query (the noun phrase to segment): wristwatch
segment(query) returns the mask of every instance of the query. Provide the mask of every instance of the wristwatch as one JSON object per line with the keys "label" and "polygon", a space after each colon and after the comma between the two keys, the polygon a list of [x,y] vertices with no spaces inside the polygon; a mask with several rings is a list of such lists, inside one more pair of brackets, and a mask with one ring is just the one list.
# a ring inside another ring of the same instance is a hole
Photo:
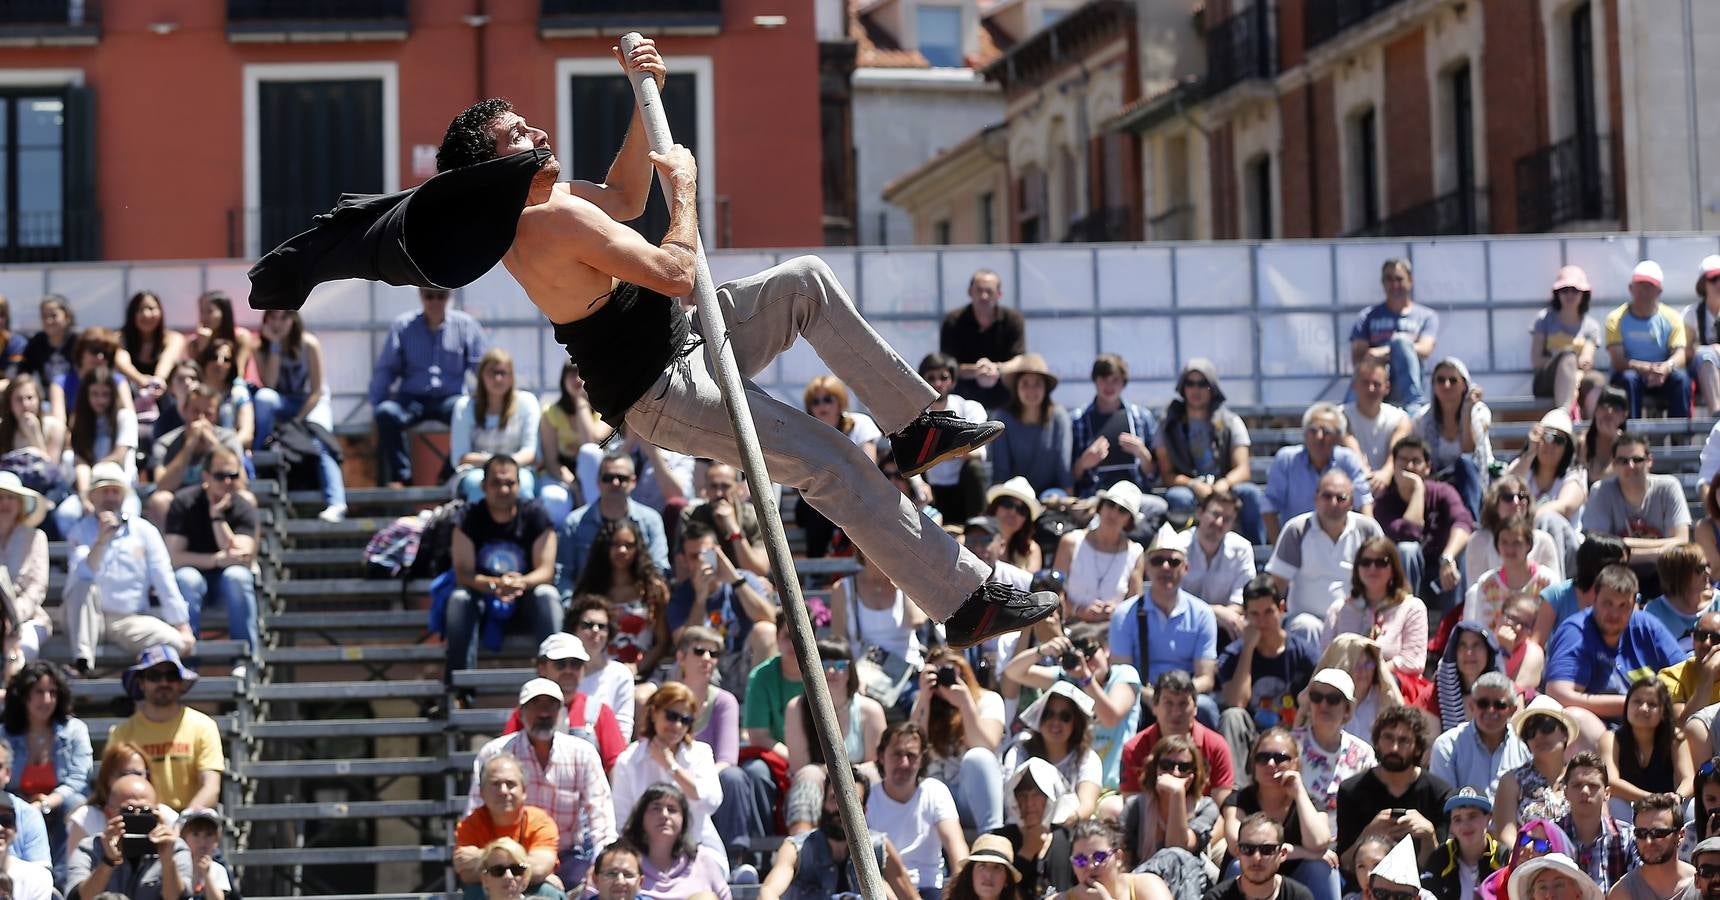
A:
{"label": "wristwatch", "polygon": [[1455,565],[1455,559],[1448,554],[1442,554],[1439,558],[1439,563],[1442,565],[1449,563]]}
{"label": "wristwatch", "polygon": [[747,580],[744,575],[737,575],[737,577],[732,581],[730,586],[734,589],[739,589],[747,585]]}

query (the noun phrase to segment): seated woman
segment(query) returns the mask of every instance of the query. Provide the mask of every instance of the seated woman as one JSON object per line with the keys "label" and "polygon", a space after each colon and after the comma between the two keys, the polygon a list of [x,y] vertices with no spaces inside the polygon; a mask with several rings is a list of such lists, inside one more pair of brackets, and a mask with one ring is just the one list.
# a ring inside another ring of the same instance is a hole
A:
{"label": "seated woman", "polygon": [[832,588],[829,604],[831,633],[845,638],[857,654],[872,657],[892,680],[894,694],[873,692],[897,708],[912,702],[917,683],[914,673],[919,671],[924,659],[924,645],[919,635],[920,628],[926,621],[926,615],[857,547],[852,556],[861,567],[857,573],[841,578]]}
{"label": "seated woman", "polygon": [[1702,550],[1705,558],[1712,572],[1720,572],[1720,468],[1705,486],[1701,503],[1703,514],[1702,520],[1692,525],[1692,539]]}
{"label": "seated woman", "polygon": [[131,384],[116,366],[115,361],[124,359],[119,333],[106,328],[90,327],[81,332],[74,347],[72,368],[56,380],[45,384],[45,403],[51,414],[68,423],[74,413],[76,400],[83,382],[92,377],[97,369],[105,370],[116,393],[117,402],[128,409],[134,407]]}
{"label": "seated woman", "polygon": [[646,787],[632,807],[621,834],[621,841],[640,850],[644,856],[639,860],[641,875],[637,896],[646,900],[695,900],[702,893],[714,894],[720,900],[730,900],[725,858],[721,851],[699,844],[697,830],[690,821],[693,816],[686,794],[674,784],[659,782]]}
{"label": "seated woman", "polygon": [[1579,266],[1560,267],[1555,279],[1549,305],[1538,313],[1531,326],[1530,360],[1534,368],[1533,393],[1536,398],[1552,398],[1555,410],[1571,410],[1575,404],[1579,385],[1584,374],[1593,371],[1596,352],[1603,344],[1600,324],[1588,315],[1592,294],[1586,274]]}
{"label": "seated woman", "polygon": [[499,837],[485,845],[478,853],[479,884],[466,886],[463,896],[469,900],[516,900],[528,896],[560,900],[567,894],[546,880],[527,892],[532,878],[531,863],[526,849],[512,837]]}
{"label": "seated woman", "polygon": [[1064,621],[1108,622],[1116,608],[1125,599],[1141,593],[1144,577],[1144,547],[1129,538],[1128,532],[1139,525],[1142,492],[1133,482],[1122,481],[1097,493],[1097,524],[1089,528],[1072,530],[1061,538],[1052,567],[1066,574]]}
{"label": "seated woman", "polygon": [[61,474],[61,461],[66,435],[64,420],[43,411],[41,386],[33,376],[21,374],[11,380],[0,396],[0,466],[19,475],[23,485],[54,501],[65,495],[67,487]]}
{"label": "seated woman", "polygon": [[[1501,557],[1496,545],[1495,532],[1503,523],[1517,517],[1528,515],[1530,508],[1530,494],[1523,480],[1513,475],[1505,475],[1494,481],[1485,493],[1481,513],[1478,519],[1480,527],[1471,537],[1464,554],[1464,569],[1471,581],[1478,580],[1482,574],[1499,566]],[[1557,580],[1564,577],[1562,556],[1558,545],[1548,533],[1538,528],[1533,531],[1533,540],[1528,557]]]}
{"label": "seated woman", "polygon": [[669,584],[641,547],[638,528],[629,519],[604,522],[595,538],[574,591],[574,596],[593,594],[605,597],[609,601],[612,624],[609,645],[610,656],[633,670],[636,675],[648,677],[670,653],[671,637],[667,619]]}
{"label": "seated woman", "polygon": [[609,775],[617,822],[626,814],[637,817],[640,807],[652,804],[652,792],[656,787],[671,786],[679,796],[681,825],[691,841],[719,856],[726,871],[726,854],[723,839],[712,825],[711,816],[723,800],[710,746],[693,738],[691,731],[701,705],[686,687],[670,681],[657,690],[641,711],[641,736],[619,755]]}
{"label": "seated woman", "polygon": [[[333,424],[329,390],[324,375],[323,355],[320,340],[305,329],[299,312],[294,310],[272,310],[265,312],[260,328],[262,343],[255,355],[260,387],[254,398],[256,436],[254,446],[261,450],[280,416],[317,425],[332,433]],[[346,510],[344,479],[340,465],[331,448],[318,438],[319,463],[324,505],[318,519],[330,522],[343,520]]]}
{"label": "seated woman", "polygon": [[[1077,813],[1083,817],[1092,815],[1096,809],[1102,786],[1102,765],[1098,754],[1091,749],[1093,701],[1069,682],[1059,681],[1042,694],[1019,715],[1025,729],[1003,755],[1002,767],[1006,781],[1032,757],[1050,762],[1066,782],[1073,785],[1078,799]],[[1006,817],[1015,813],[1006,809]]]}
{"label": "seated woman", "polygon": [[[119,404],[112,378],[105,366],[92,370],[91,377],[80,382],[70,429],[70,446],[74,463],[71,490],[53,513],[57,533],[64,538],[81,517],[93,509],[88,499],[91,469],[98,463],[109,462],[119,466],[130,484],[136,480],[136,451],[138,444],[138,424],[135,411]],[[134,491],[128,491],[123,514],[134,517],[140,513],[141,505]]]}
{"label": "seated woman", "polygon": [[1026,898],[1042,897],[1049,892],[1067,891],[1075,884],[1076,876],[1072,863],[1072,827],[1075,823],[1078,800],[1070,787],[1049,763],[1035,758],[1027,761],[1009,780],[1007,789],[1014,802],[1016,817],[990,833],[1005,836],[1015,849],[1015,866],[1021,874],[1022,896]]}
{"label": "seated woman", "polygon": [[1559,550],[1559,558],[1564,569],[1574,567],[1574,553],[1581,540],[1580,515],[1588,493],[1587,471],[1575,463],[1577,456],[1573,427],[1569,414],[1561,408],[1548,413],[1530,431],[1529,444],[1507,469],[1507,473],[1523,480],[1532,497],[1535,526],[1549,535]]}
{"label": "seated woman", "polygon": [[1501,775],[1495,795],[1491,829],[1503,844],[1511,846],[1518,841],[1520,824],[1530,820],[1535,809],[1563,807],[1563,778],[1570,744],[1577,732],[1574,722],[1555,700],[1543,695],[1537,697],[1525,708],[1512,717],[1511,728],[1531,751],[1531,761]]}
{"label": "seated woman", "polygon": [[1720,610],[1720,599],[1714,591],[1712,573],[1701,547],[1693,542],[1664,549],[1656,564],[1664,594],[1649,601],[1641,611],[1658,620],[1678,639],[1681,649],[1688,653],[1692,651],[1692,630],[1704,614]]}
{"label": "seated woman", "polygon": [[1073,683],[1094,705],[1093,748],[1101,757],[1104,789],[1118,790],[1123,746],[1136,732],[1140,714],[1141,679],[1134,666],[1112,664],[1108,647],[1109,632],[1106,625],[1082,622],[1069,627],[1067,636],[1060,636],[1020,652],[1006,664],[1005,676],[1025,687],[1044,690],[1061,680]]}
{"label": "seated woman", "polygon": [[235,352],[233,371],[238,378],[253,378],[253,355],[258,345],[257,337],[247,329],[237,325],[234,315],[232,300],[224,290],[205,291],[198,299],[199,325],[188,337],[185,352],[188,357],[201,359],[215,340],[225,340],[233,345]]}
{"label": "seated woman", "polygon": [[1577,441],[1578,451],[1578,463],[1584,470],[1589,483],[1592,487],[1612,474],[1614,441],[1624,429],[1629,419],[1629,397],[1622,389],[1608,385],[1598,393],[1591,422]]}
{"label": "seated woman", "polygon": [[492,347],[480,359],[477,388],[456,402],[452,416],[450,436],[450,458],[456,467],[455,495],[474,503],[483,498],[482,480],[484,463],[494,455],[511,456],[519,465],[519,498],[534,499],[537,491],[531,469],[536,465],[540,413],[536,399],[528,392],[516,389],[513,358],[504,348]]}
{"label": "seated woman", "polygon": [[128,302],[124,324],[120,331],[120,348],[112,366],[128,379],[140,406],[152,406],[164,390],[168,376],[184,354],[186,341],[182,335],[166,327],[164,308],[159,296],[150,290],[136,292]]}
{"label": "seated woman", "polygon": [[1333,602],[1326,615],[1325,636],[1357,634],[1375,641],[1391,675],[1420,675],[1426,667],[1428,647],[1427,610],[1423,601],[1414,594],[1393,540],[1383,537],[1374,537],[1365,541],[1356,552],[1349,599]]}
{"label": "seated woman", "polygon": [[1512,680],[1520,697],[1533,698],[1537,693],[1544,674],[1546,657],[1545,648],[1534,639],[1536,618],[1545,604],[1542,598],[1519,594],[1507,600],[1495,631],[1499,651],[1504,660],[1504,671]]}
{"label": "seated woman", "polygon": [[[1191,738],[1183,734],[1165,738],[1155,745],[1141,776],[1140,793],[1130,796],[1124,812],[1122,853],[1130,869],[1156,874],[1174,887],[1173,896],[1201,896],[1219,874],[1205,856],[1219,818],[1219,809],[1206,791],[1206,762]],[[1199,883],[1198,893],[1186,894],[1187,888]]]}
{"label": "seated woman", "polygon": [[1330,849],[1332,838],[1327,817],[1315,807],[1303,783],[1301,770],[1302,750],[1288,729],[1274,726],[1257,737],[1250,758],[1252,781],[1249,786],[1231,794],[1224,803],[1222,833],[1233,856],[1237,855],[1239,824],[1250,815],[1263,812],[1284,826],[1283,842],[1291,847],[1284,872],[1307,889],[1318,900],[1337,900],[1341,891],[1337,854]]}
{"label": "seated woman", "polygon": [[1054,900],[1091,900],[1095,898],[1120,898],[1124,900],[1173,900],[1197,900],[1204,887],[1196,888],[1197,882],[1191,881],[1187,891],[1173,895],[1165,881],[1158,874],[1129,872],[1122,852],[1127,842],[1114,819],[1087,818],[1078,822],[1072,830],[1072,856],[1076,885],[1054,895]]}
{"label": "seated woman", "polygon": [[1384,660],[1380,644],[1373,639],[1354,633],[1336,635],[1321,656],[1315,671],[1329,669],[1343,670],[1351,678],[1352,712],[1343,729],[1365,741],[1370,741],[1374,719],[1379,711],[1404,702],[1402,691]]}
{"label": "seated woman", "polygon": [[[870,416],[851,410],[848,390],[841,380],[830,374],[822,374],[809,381],[803,393],[803,411],[841,432],[868,458],[877,459],[877,440],[884,435]],[[805,534],[808,556],[820,559],[829,552],[836,529],[832,523],[796,493],[794,518]]]}
{"label": "seated woman", "polygon": [[[884,709],[878,702],[860,693],[859,678],[848,643],[838,637],[818,640],[817,646],[824,668],[823,673],[850,765],[875,767],[876,749],[886,725]],[[826,758],[803,694],[788,701],[785,712],[784,742],[788,750],[789,771],[793,780],[785,807],[784,820],[793,834],[797,826],[816,826],[823,799]]]}
{"label": "seated woman", "polygon": [[40,494],[22,485],[16,474],[0,470],[0,572],[8,577],[14,589],[11,612],[17,617],[18,628],[7,625],[4,646],[6,656],[0,675],[7,678],[37,658],[42,643],[53,630],[45,606],[49,577],[48,540],[39,527],[47,512],[47,503]]}
{"label": "seated woman", "polygon": [[1263,491],[1251,481],[1249,457],[1250,437],[1241,416],[1223,406],[1226,398],[1218,383],[1216,366],[1209,360],[1196,358],[1187,363],[1176,385],[1177,398],[1170,402],[1154,446],[1161,482],[1168,486],[1165,496],[1170,508],[1170,521],[1180,529],[1190,523],[1201,500],[1214,491],[1234,494],[1238,500],[1237,531],[1254,544],[1265,542],[1262,508]]}
{"label": "seated woman", "polygon": [[1349,726],[1355,707],[1355,684],[1347,670],[1323,667],[1318,669],[1298,699],[1296,727],[1291,732],[1301,750],[1301,779],[1316,808],[1326,814],[1329,833],[1336,833],[1337,789],[1343,781],[1375,766],[1376,760],[1370,740],[1351,733]]}
{"label": "seated woman", "polygon": [[254,443],[256,426],[255,412],[249,386],[239,374],[236,345],[224,339],[217,338],[207,342],[203,351],[197,358],[201,371],[201,383],[216,390],[219,394],[216,424],[233,431],[241,447],[250,448]]}
{"label": "seated woman", "polygon": [[1673,709],[1666,684],[1656,677],[1634,682],[1625,694],[1625,726],[1601,735],[1598,751],[1606,765],[1611,794],[1612,816],[1629,820],[1631,804],[1651,794],[1671,792],[1686,800],[1692,796],[1694,775],[1683,732],[1675,726]]}
{"label": "seated woman", "polygon": [[67,856],[67,819],[72,810],[83,803],[92,768],[92,755],[88,726],[71,714],[72,694],[64,669],[56,664],[38,660],[26,665],[8,681],[3,711],[0,718],[13,761],[7,791],[30,802],[43,814],[47,828],[50,854],[57,869],[63,871]]}
{"label": "seated woman", "polygon": [[543,475],[539,480],[538,495],[554,523],[563,523],[571,511],[598,497],[598,471],[603,453],[600,446],[612,430],[598,418],[591,407],[577,365],[570,360],[563,364],[558,383],[559,391],[553,402],[546,397],[541,406],[539,433],[539,466]]}
{"label": "seated woman", "polygon": [[1415,419],[1414,429],[1428,444],[1431,457],[1429,461],[1435,477],[1455,487],[1472,514],[1477,516],[1493,457],[1490,437],[1491,409],[1482,401],[1480,388],[1474,384],[1464,363],[1456,357],[1445,357],[1432,368],[1433,387],[1431,405]]}
{"label": "seated woman", "polygon": [[1042,356],[1032,352],[1023,354],[1010,362],[1002,380],[1010,393],[1010,399],[1003,408],[993,411],[993,416],[1005,425],[1004,433],[991,445],[993,483],[1002,483],[1020,477],[1035,496],[1049,490],[1073,491],[1071,468],[1073,460],[1072,425],[1068,410],[1050,397],[1059,382]]}
{"label": "seated woman", "polygon": [[1512,845],[1511,859],[1508,865],[1484,879],[1478,889],[1477,896],[1481,900],[1535,900],[1543,895],[1536,894],[1520,895],[1512,890],[1512,877],[1517,870],[1533,860],[1553,854],[1563,854],[1569,858],[1576,852],[1574,844],[1551,817],[1537,816],[1526,821],[1518,838]]}
{"label": "seated woman", "polygon": [[1003,825],[1003,777],[997,754],[1005,730],[1003,697],[980,686],[964,654],[942,646],[929,655],[920,673],[920,685],[908,717],[928,734],[926,776],[941,781],[952,791],[963,828],[987,832]]}
{"label": "seated woman", "polygon": [[1035,538],[1037,519],[1044,509],[1026,478],[1017,476],[999,484],[995,484],[988,490],[985,515],[996,518],[1002,531],[1005,544],[1002,560],[1030,573],[1039,571],[1042,567],[1042,551]]}
{"label": "seated woman", "polygon": [[[77,334],[75,316],[66,298],[55,293],[43,297],[39,304],[41,330],[28,338],[16,373],[33,375],[41,386],[56,384],[73,369]],[[43,397],[45,403],[48,399],[48,394],[44,390]]]}
{"label": "seated woman", "polygon": [[1503,654],[1492,633],[1484,625],[1464,620],[1456,625],[1447,643],[1435,673],[1435,685],[1440,714],[1440,731],[1447,731],[1460,726],[1469,719],[1467,702],[1476,680],[1486,673],[1503,670]]}

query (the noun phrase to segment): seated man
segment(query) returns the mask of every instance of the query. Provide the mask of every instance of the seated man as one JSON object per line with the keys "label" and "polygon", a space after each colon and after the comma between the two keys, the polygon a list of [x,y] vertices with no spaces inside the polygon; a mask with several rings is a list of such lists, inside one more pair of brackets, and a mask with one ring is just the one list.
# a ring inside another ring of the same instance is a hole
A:
{"label": "seated man", "polygon": [[257,646],[255,583],[252,567],[257,551],[258,514],[254,502],[238,487],[243,476],[239,455],[222,446],[209,455],[209,463],[202,471],[202,484],[177,491],[165,518],[164,536],[179,589],[188,607],[191,635],[198,635],[205,598],[211,596],[226,609],[229,635],[249,649]]}
{"label": "seated man", "polygon": [[725,636],[725,648],[718,667],[724,684],[743,685],[746,674],[775,653],[777,604],[772,600],[767,584],[748,571],[738,571],[709,528],[695,518],[683,522],[676,562],[681,578],[673,585],[667,607],[668,625],[677,644],[679,631],[689,624],[710,624]]}
{"label": "seated man", "polygon": [[[585,663],[589,662],[589,656],[582,642],[571,634],[558,632],[544,639],[539,646],[536,661],[536,676],[557,682],[567,699],[568,733],[586,740],[597,749],[607,772],[628,742],[623,736],[614,711],[610,705],[579,691]],[[519,710],[515,709],[510,715],[502,733],[513,734],[521,729]]]}
{"label": "seated man", "polygon": [[[1583,526],[1586,531],[1604,533],[1620,538],[1630,550],[1630,564],[1640,577],[1658,581],[1655,564],[1664,550],[1687,543],[1690,538],[1690,515],[1682,484],[1676,476],[1653,474],[1654,457],[1647,436],[1627,431],[1615,438],[1613,450],[1613,475],[1593,490],[1584,507]],[[1651,588],[1650,595],[1661,593]]]}
{"label": "seated man", "polygon": [[128,696],[136,701],[136,712],[111,728],[106,744],[133,743],[146,751],[150,782],[159,793],[159,802],[176,811],[214,807],[219,801],[225,761],[221,736],[217,725],[207,714],[183,704],[183,695],[197,679],[197,674],[186,667],[171,646],[163,645],[145,649],[121,678]]}
{"label": "seated man", "polygon": [[1596,581],[1597,594],[1593,607],[1562,621],[1554,631],[1547,652],[1546,693],[1563,705],[1591,746],[1598,742],[1606,722],[1624,721],[1624,696],[1630,684],[1640,678],[1651,677],[1684,657],[1674,636],[1656,618],[1636,611],[1637,578],[1629,568],[1615,564],[1604,569]]}
{"label": "seated man", "polygon": [[1630,418],[1641,418],[1643,397],[1648,394],[1661,398],[1669,416],[1681,418],[1690,416],[1692,387],[1686,364],[1687,340],[1682,320],[1675,310],[1661,302],[1663,274],[1660,266],[1652,260],[1642,260],[1634,269],[1628,288],[1631,299],[1613,310],[1606,316],[1605,333],[1607,349],[1611,359],[1612,383],[1623,388],[1628,396]]}
{"label": "seated man", "polygon": [[519,842],[526,851],[530,868],[527,895],[550,897],[563,896],[561,879],[556,875],[559,835],[556,824],[544,810],[525,804],[525,786],[520,760],[508,752],[490,757],[479,772],[479,792],[481,804],[457,824],[452,861],[466,900],[484,900],[479,870],[483,847],[499,837],[509,837]]}
{"label": "seated man", "polygon": [[1414,303],[1412,268],[1409,259],[1393,258],[1382,263],[1381,283],[1385,299],[1359,313],[1350,333],[1351,362],[1358,367],[1364,358],[1386,362],[1390,370],[1391,400],[1413,415],[1427,404],[1429,395],[1424,372],[1424,365],[1435,349],[1439,328],[1439,315],[1429,307]]}
{"label": "seated man", "polygon": [[1257,812],[1244,818],[1238,826],[1238,845],[1234,849],[1239,861],[1238,875],[1219,883],[1206,894],[1210,900],[1255,900],[1262,897],[1278,900],[1312,900],[1313,894],[1301,884],[1280,873],[1291,848],[1284,840],[1284,823],[1262,812]]}
{"label": "seated man", "polygon": [[[124,518],[121,511],[130,493],[129,481],[118,464],[104,461],[92,467],[89,496],[94,513],[81,519],[68,535],[67,581],[63,590],[65,622],[77,672],[84,676],[92,672],[98,645],[105,639],[133,655],[149,646],[168,645],[187,656],[195,646],[188,610],[173,572],[171,556],[160,533],[145,518]],[[152,589],[158,606],[151,608],[150,599]]]}
{"label": "seated man", "polygon": [[[1218,658],[1218,677],[1223,707],[1218,727],[1235,759],[1246,759],[1259,735],[1272,727],[1293,728],[1297,717],[1297,700],[1316,670],[1320,650],[1304,635],[1290,633],[1284,628],[1285,604],[1272,577],[1260,574],[1250,581],[1244,590],[1242,608],[1245,623],[1241,636],[1227,645]],[[1251,779],[1251,767],[1243,766],[1237,774],[1245,787]]]}
{"label": "seated man", "polygon": [[[1414,838],[1417,854],[1428,854],[1446,837],[1447,815],[1445,805],[1454,792],[1450,784],[1420,766],[1428,749],[1428,717],[1421,710],[1395,705],[1382,710],[1374,721],[1372,736],[1379,764],[1345,780],[1337,791],[1337,839],[1333,847],[1343,859],[1351,859],[1361,840],[1371,834]],[[1419,879],[1408,884],[1419,885]]]}
{"label": "seated man", "polygon": [[[1396,543],[1409,583],[1432,608],[1443,610],[1455,605],[1460,576],[1457,563],[1474,529],[1474,521],[1455,487],[1433,479],[1427,443],[1418,436],[1413,435],[1400,439],[1391,449],[1394,477],[1376,497],[1374,514],[1386,536]],[[1479,579],[1484,573],[1471,573],[1471,579]]]}
{"label": "seated man", "polygon": [[374,363],[368,394],[378,434],[378,443],[387,484],[396,488],[413,480],[405,431],[425,419],[449,424],[456,401],[466,393],[467,375],[475,375],[489,342],[481,325],[469,314],[449,308],[451,293],[443,288],[420,288],[421,312],[404,312],[391,323],[385,343]]}
{"label": "seated man", "polygon": [[1126,479],[1144,490],[1140,513],[1147,518],[1161,516],[1168,511],[1168,503],[1158,496],[1144,492],[1157,480],[1158,472],[1151,447],[1156,443],[1157,426],[1152,411],[1122,398],[1130,377],[1127,361],[1113,352],[1098,355],[1091,368],[1091,379],[1096,390],[1090,404],[1070,412],[1074,458],[1071,471],[1077,496],[1093,498],[1099,491]]}
{"label": "seated man", "polygon": [[1186,565],[1187,538],[1164,524],[1145,554],[1149,583],[1141,594],[1123,601],[1111,621],[1109,645],[1116,664],[1132,666],[1137,659],[1145,662],[1142,681],[1149,684],[1167,671],[1181,670],[1192,674],[1203,723],[1216,727],[1219,712],[1215,696],[1217,661],[1217,624],[1209,605],[1180,589]]}
{"label": "seated man", "polygon": [[563,596],[570,596],[584,568],[586,556],[604,524],[609,521],[630,520],[637,529],[642,548],[666,575],[671,570],[662,517],[656,510],[632,498],[637,481],[633,459],[624,453],[607,455],[599,464],[599,496],[571,513],[565,522],[554,524],[557,530],[558,552],[556,584]]}
{"label": "seated man", "polygon": [[882,780],[869,789],[865,803],[868,829],[891,840],[899,849],[911,882],[922,897],[941,897],[944,881],[942,864],[947,863],[950,871],[968,856],[969,847],[962,830],[953,796],[943,782],[923,777],[928,752],[926,733],[913,722],[901,722],[888,726],[879,741],[878,752]]}
{"label": "seated man", "polygon": [[1335,469],[1347,476],[1355,495],[1351,506],[1365,516],[1371,516],[1373,499],[1369,486],[1367,464],[1356,452],[1340,444],[1347,430],[1340,408],[1334,404],[1322,402],[1311,405],[1303,416],[1304,444],[1280,448],[1273,457],[1262,504],[1267,541],[1276,542],[1280,526],[1301,515],[1315,510],[1317,490],[1324,477]]}
{"label": "seated man", "polygon": [[164,523],[175,492],[184,486],[198,484],[213,451],[220,447],[236,457],[243,459],[244,448],[235,431],[216,424],[221,397],[218,391],[207,385],[200,385],[190,392],[182,410],[187,424],[155,438],[148,469],[156,490],[149,498],[145,514],[158,526]]}
{"label": "seated man", "polygon": [[1363,542],[1383,534],[1377,522],[1366,514],[1352,511],[1357,485],[1344,471],[1329,471],[1318,480],[1316,510],[1291,519],[1278,537],[1265,571],[1275,579],[1281,592],[1287,599],[1288,628],[1317,642],[1324,631],[1324,616],[1333,603],[1349,598],[1355,557]]}
{"label": "seated man", "polygon": [[1244,619],[1243,607],[1244,588],[1256,573],[1254,548],[1249,539],[1230,529],[1239,508],[1236,496],[1229,493],[1211,492],[1200,503],[1196,526],[1182,536],[1188,541],[1187,571],[1182,583],[1184,590],[1208,603],[1213,610],[1223,637],[1227,640],[1241,636]]}
{"label": "seated man", "polygon": [[756,512],[750,501],[748,487],[738,471],[727,463],[711,462],[706,467],[702,502],[686,507],[681,516],[681,526],[684,530],[688,523],[699,523],[717,538],[721,550],[739,567],[763,577],[769,577],[769,565]]}
{"label": "seated man", "polygon": [[563,611],[559,594],[554,587],[557,535],[540,501],[519,499],[519,464],[507,455],[497,454],[484,463],[483,502],[469,505],[458,528],[454,531],[451,551],[456,588],[447,602],[447,672],[475,668],[480,628],[486,648],[498,650],[506,631],[528,631],[539,643],[562,629]]}
{"label": "seated man", "polygon": [[1466,785],[1474,788],[1489,801],[1493,800],[1501,776],[1506,772],[1515,770],[1531,760],[1530,750],[1510,726],[1510,720],[1517,707],[1516,688],[1510,678],[1500,671],[1488,671],[1476,679],[1466,701],[1468,721],[1439,735],[1433,743],[1430,771],[1450,785]]}
{"label": "seated man", "polygon": [[1139,792],[1143,769],[1153,749],[1162,738],[1172,736],[1189,736],[1200,750],[1207,764],[1208,793],[1220,807],[1234,788],[1235,774],[1229,747],[1224,738],[1197,721],[1194,685],[1187,672],[1172,670],[1161,675],[1154,684],[1151,702],[1156,722],[1124,743],[1118,789],[1125,795]]}
{"label": "seated man", "polygon": [[[147,777],[124,774],[109,786],[107,802],[102,809],[107,822],[104,831],[90,836],[68,852],[66,900],[91,900],[104,892],[119,891],[132,900],[178,900],[192,896],[192,861],[189,847],[176,836],[173,826],[163,823],[154,788]],[[154,815],[155,823],[145,841],[135,842],[124,836],[126,815]]]}
{"label": "seated man", "polygon": [[[849,855],[847,835],[839,814],[834,779],[826,778],[819,824],[813,830],[792,835],[779,846],[770,869],[759,889],[759,900],[821,900],[858,891],[859,879]],[[898,899],[916,896],[916,887],[889,837],[883,833],[871,832],[873,853],[885,883]],[[867,808],[872,784],[862,769],[854,768],[853,776],[863,809]]]}

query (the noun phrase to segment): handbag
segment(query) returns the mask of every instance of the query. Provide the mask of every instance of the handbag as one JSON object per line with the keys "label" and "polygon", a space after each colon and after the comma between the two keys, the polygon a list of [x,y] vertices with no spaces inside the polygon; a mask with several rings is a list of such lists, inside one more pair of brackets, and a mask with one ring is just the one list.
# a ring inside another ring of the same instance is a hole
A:
{"label": "handbag", "polygon": [[849,621],[855,645],[864,647],[854,662],[861,693],[877,701],[886,709],[893,708],[915,676],[916,669],[903,657],[875,644],[865,644],[859,640],[859,610],[858,585],[848,591],[850,604]]}

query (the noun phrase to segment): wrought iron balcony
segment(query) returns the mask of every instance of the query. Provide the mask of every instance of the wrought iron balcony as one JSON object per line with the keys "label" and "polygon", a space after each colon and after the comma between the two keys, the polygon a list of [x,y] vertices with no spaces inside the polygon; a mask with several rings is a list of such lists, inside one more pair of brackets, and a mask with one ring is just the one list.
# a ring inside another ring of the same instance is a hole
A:
{"label": "wrought iron balcony", "polygon": [[1361,23],[1383,10],[1402,2],[1402,0],[1308,0],[1304,7],[1304,48],[1311,49],[1330,40],[1343,31]]}
{"label": "wrought iron balcony", "polygon": [[102,6],[101,0],[0,0],[0,46],[91,45],[99,41]]}
{"label": "wrought iron balcony", "polygon": [[89,260],[99,258],[99,214],[93,210],[68,210],[24,211],[0,209],[0,263],[38,263]]}
{"label": "wrought iron balcony", "polygon": [[1071,222],[1064,241],[1082,243],[1130,241],[1130,210],[1126,207],[1103,207]]}
{"label": "wrought iron balcony", "polygon": [[346,40],[402,40],[408,35],[408,0],[227,0],[227,27],[229,39],[235,41],[264,42]]}
{"label": "wrought iron balcony", "polygon": [[1578,135],[1540,149],[1517,160],[1515,164],[1518,231],[1524,233],[1544,232],[1572,222],[1617,222],[1614,158],[1616,139],[1613,135]]}
{"label": "wrought iron balcony", "polygon": [[1485,187],[1473,190],[1457,190],[1401,211],[1376,224],[1348,233],[1345,237],[1400,237],[1464,235],[1485,233],[1488,229],[1490,192]]}
{"label": "wrought iron balcony", "polygon": [[1206,32],[1207,69],[1206,85],[1209,92],[1215,94],[1246,80],[1273,78],[1278,72],[1276,45],[1275,10],[1269,0],[1258,0],[1253,6],[1216,24]]}
{"label": "wrought iron balcony", "polygon": [[648,34],[716,34],[720,32],[723,20],[722,0],[542,0],[540,12],[540,34],[544,37],[588,36],[617,33],[624,30],[638,30]]}

